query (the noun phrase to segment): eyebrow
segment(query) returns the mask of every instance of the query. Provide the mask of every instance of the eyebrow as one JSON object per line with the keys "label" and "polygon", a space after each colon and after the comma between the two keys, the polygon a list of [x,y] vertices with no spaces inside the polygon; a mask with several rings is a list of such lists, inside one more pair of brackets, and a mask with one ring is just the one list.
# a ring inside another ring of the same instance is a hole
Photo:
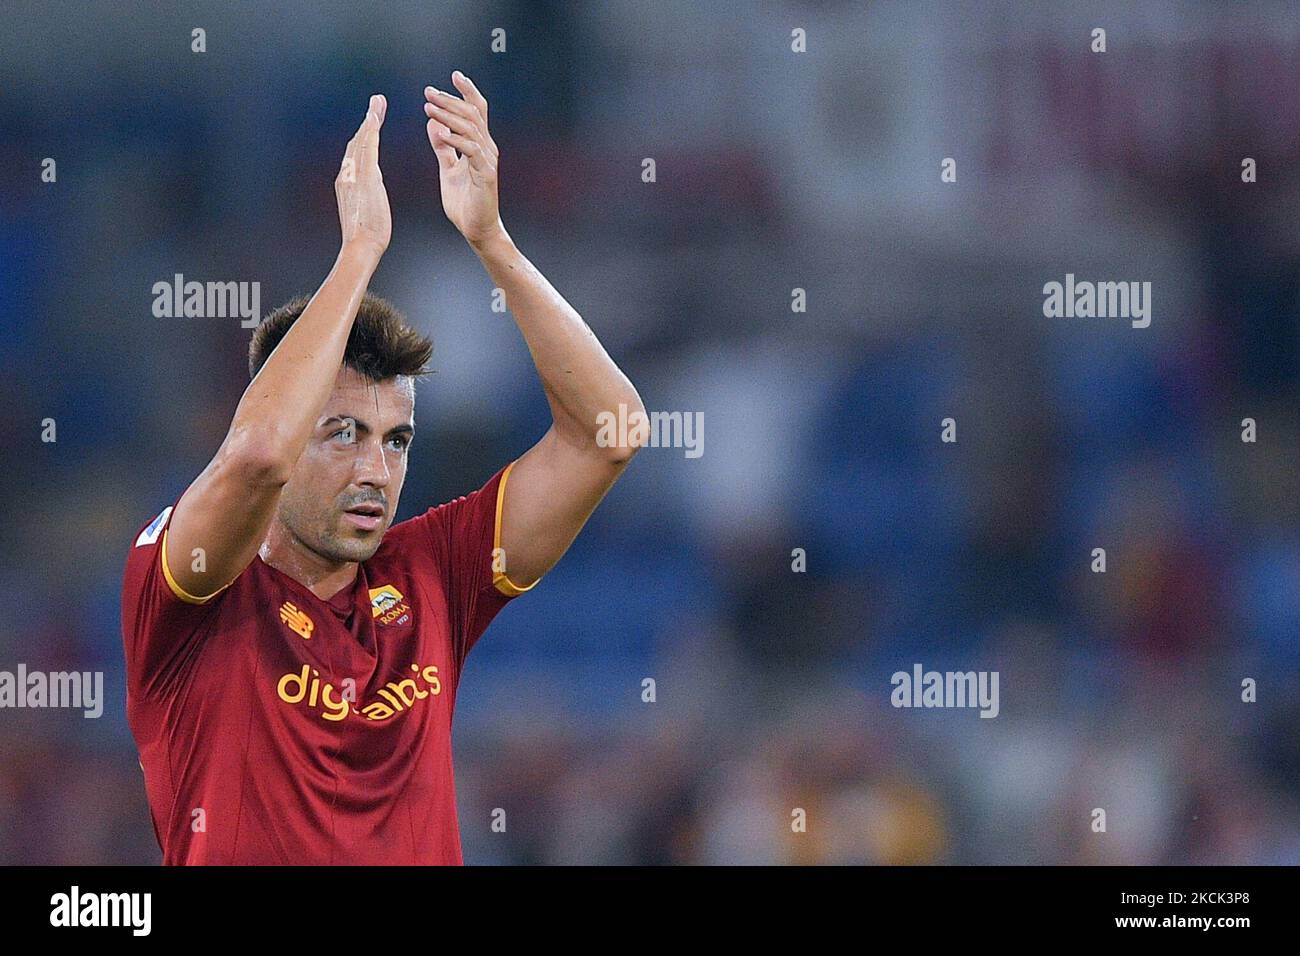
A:
{"label": "eyebrow", "polygon": [[[319,427],[328,427],[333,423],[346,428],[349,420],[352,422],[357,432],[361,434],[368,434],[372,431],[368,424],[361,420],[351,416],[341,416],[336,415],[328,417],[322,421]],[[390,436],[397,435],[413,435],[414,431],[413,425],[409,423],[402,423],[390,429],[386,434]]]}

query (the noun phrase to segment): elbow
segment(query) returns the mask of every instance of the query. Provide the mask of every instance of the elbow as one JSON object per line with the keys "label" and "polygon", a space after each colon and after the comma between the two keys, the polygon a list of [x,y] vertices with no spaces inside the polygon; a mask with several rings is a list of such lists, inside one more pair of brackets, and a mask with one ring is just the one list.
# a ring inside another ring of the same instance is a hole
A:
{"label": "elbow", "polygon": [[628,445],[606,449],[602,459],[608,464],[620,469],[626,466],[634,457],[640,446]]}
{"label": "elbow", "polygon": [[650,424],[646,409],[634,389],[629,394],[621,396],[595,415],[593,432],[590,425],[567,429],[569,439],[575,447],[609,465],[618,468],[626,465],[640,448],[649,443]]}
{"label": "elbow", "polygon": [[618,429],[618,440],[608,444],[602,449],[606,462],[620,468],[626,466],[641,448],[649,444],[651,431],[649,415],[638,394],[633,390],[629,399],[619,404],[623,415],[624,427]]}
{"label": "elbow", "polygon": [[282,487],[289,481],[295,462],[273,441],[263,436],[246,435],[233,435],[223,451],[222,458],[224,467],[239,475],[240,481],[248,487]]}

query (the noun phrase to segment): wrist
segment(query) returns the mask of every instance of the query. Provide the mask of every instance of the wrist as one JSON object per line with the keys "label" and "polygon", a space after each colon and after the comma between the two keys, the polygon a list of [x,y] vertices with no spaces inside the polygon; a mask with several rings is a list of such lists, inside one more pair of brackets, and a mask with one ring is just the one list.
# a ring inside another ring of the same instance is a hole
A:
{"label": "wrist", "polygon": [[365,267],[372,272],[376,269],[386,249],[376,241],[357,238],[344,241],[339,254],[339,260]]}
{"label": "wrist", "polygon": [[487,260],[510,254],[516,251],[512,239],[498,219],[497,227],[484,236],[471,239],[467,238],[467,242],[480,258]]}

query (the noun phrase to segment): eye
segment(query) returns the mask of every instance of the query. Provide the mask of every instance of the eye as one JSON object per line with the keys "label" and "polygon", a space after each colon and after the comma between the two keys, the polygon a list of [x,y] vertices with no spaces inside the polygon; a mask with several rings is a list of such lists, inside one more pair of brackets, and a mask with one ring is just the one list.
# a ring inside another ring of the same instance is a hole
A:
{"label": "eye", "polygon": [[409,437],[400,435],[390,438],[390,444],[394,446],[395,450],[401,451],[409,447],[410,441]]}

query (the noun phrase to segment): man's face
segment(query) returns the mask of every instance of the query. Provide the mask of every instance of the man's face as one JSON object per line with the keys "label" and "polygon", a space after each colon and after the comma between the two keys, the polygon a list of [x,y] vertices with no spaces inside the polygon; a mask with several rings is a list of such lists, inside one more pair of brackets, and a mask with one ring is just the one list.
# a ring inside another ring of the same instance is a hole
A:
{"label": "man's face", "polygon": [[374,555],[397,509],[407,467],[408,450],[413,434],[414,382],[409,378],[395,378],[374,385],[348,367],[341,368],[327,402],[281,496],[278,518],[299,542],[316,554],[335,562],[361,562]]}

